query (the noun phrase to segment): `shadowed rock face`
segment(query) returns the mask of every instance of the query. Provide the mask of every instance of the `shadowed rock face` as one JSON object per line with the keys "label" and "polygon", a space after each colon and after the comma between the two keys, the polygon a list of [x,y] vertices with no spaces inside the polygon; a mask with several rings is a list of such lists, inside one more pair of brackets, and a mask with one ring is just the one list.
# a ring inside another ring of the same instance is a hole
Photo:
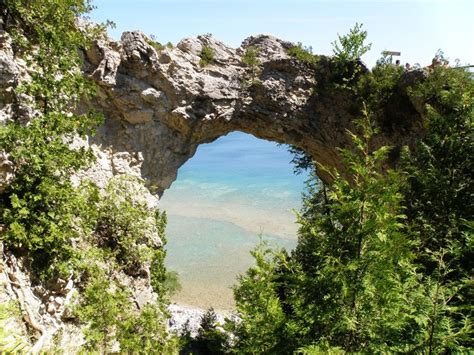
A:
{"label": "shadowed rock face", "polygon": [[[176,178],[178,168],[193,156],[199,144],[210,142],[233,131],[242,131],[263,139],[294,145],[304,150],[320,163],[332,167],[341,168],[337,148],[351,145],[346,131],[354,128],[351,123],[360,113],[360,104],[348,89],[323,90],[321,84],[328,75],[327,59],[323,56],[316,67],[311,67],[289,56],[286,51],[293,44],[265,35],[247,38],[240,48],[233,49],[209,36],[201,36],[182,40],[176,47],[156,50],[141,32],[125,32],[120,42],[100,41],[85,53],[87,63],[85,71],[96,80],[100,88],[91,105],[105,113],[107,121],[90,143],[106,154],[113,174],[134,171],[144,177],[152,189],[160,195]],[[398,147],[412,143],[421,132],[422,110],[415,107],[405,91],[417,72],[405,74],[380,114],[382,131],[375,143]],[[260,64],[258,70],[247,67],[241,60],[248,45],[257,47]],[[203,68],[199,64],[202,46],[210,46],[215,54],[214,61]]]}

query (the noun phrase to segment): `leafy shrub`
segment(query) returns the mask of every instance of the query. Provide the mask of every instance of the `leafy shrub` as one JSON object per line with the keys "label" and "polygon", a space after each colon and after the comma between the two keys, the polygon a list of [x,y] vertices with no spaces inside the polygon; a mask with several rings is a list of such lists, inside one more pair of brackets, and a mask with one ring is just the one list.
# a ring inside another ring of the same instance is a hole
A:
{"label": "leafy shrub", "polygon": [[89,34],[79,31],[75,24],[76,18],[88,12],[91,8],[88,2],[80,0],[34,2],[22,0],[7,0],[0,5],[0,10],[4,16],[4,27],[12,35],[17,53],[22,55],[31,69],[31,81],[22,84],[17,90],[17,94],[25,94],[34,99],[31,103],[39,114],[26,126],[19,116],[0,129],[0,150],[9,153],[15,167],[15,178],[7,190],[0,194],[0,206],[2,221],[6,229],[1,237],[6,247],[18,253],[26,253],[32,261],[34,271],[44,279],[61,274],[68,274],[71,270],[71,260],[77,257],[73,243],[79,237],[81,213],[87,208],[82,197],[71,184],[70,176],[91,161],[92,155],[86,148],[72,149],[70,145],[76,135],[83,136],[93,133],[95,126],[101,122],[101,116],[93,112],[82,115],[65,114],[74,110],[79,101],[94,93],[94,85],[77,70],[70,70],[81,66],[81,59],[77,49],[88,45],[97,33]]}
{"label": "leafy shrub", "polygon": [[407,215],[412,229],[420,242],[417,258],[422,269],[427,294],[431,295],[426,320],[431,326],[425,333],[426,343],[432,352],[459,351],[472,347],[472,274],[474,255],[473,246],[474,225],[472,220],[474,181],[472,174],[474,167],[474,128],[472,121],[474,114],[474,81],[468,71],[440,66],[430,72],[426,80],[417,84],[411,95],[420,102],[426,102],[426,135],[417,145],[415,150],[404,156],[404,167],[409,174],[406,196]]}
{"label": "leafy shrub", "polygon": [[258,67],[259,64],[260,66],[260,62],[258,58],[259,51],[257,47],[255,46],[250,46],[248,47],[247,47],[243,56],[242,57],[242,61],[247,67],[252,68]]}
{"label": "leafy shrub", "polygon": [[170,42],[168,42],[164,45],[157,41],[156,36],[154,35],[150,35],[149,37],[145,37],[146,42],[150,45],[158,52],[159,52],[166,48],[171,49],[173,48],[173,44]]}
{"label": "leafy shrub", "polygon": [[118,326],[122,324],[133,309],[130,301],[128,292],[117,282],[111,283],[107,277],[102,273],[98,272],[92,278],[82,293],[80,303],[74,311],[79,320],[87,324],[87,328],[84,331],[86,342],[86,348],[90,350],[97,350],[101,352],[109,352],[117,336]]}
{"label": "leafy shrub", "polygon": [[370,50],[371,44],[364,45],[364,43],[367,37],[367,31],[362,30],[363,25],[356,23],[354,27],[350,29],[349,34],[342,36],[338,35],[338,40],[332,43],[333,47],[333,51],[336,58],[341,61],[350,61],[359,60],[364,54]]}
{"label": "leafy shrub", "polygon": [[275,253],[264,242],[250,252],[255,260],[255,265],[247,270],[245,274],[239,278],[239,283],[234,289],[234,295],[237,313],[241,320],[229,323],[227,327],[236,337],[233,347],[237,352],[250,353],[291,353],[292,345],[292,339],[286,335],[285,331],[287,319],[279,295],[280,279],[279,268],[286,263],[285,255],[281,253]]}
{"label": "leafy shrub", "polygon": [[85,348],[90,351],[98,351],[102,353],[110,352],[115,342],[119,343],[121,352],[144,354],[155,353],[177,353],[177,343],[175,339],[169,338],[166,329],[166,319],[167,315],[162,304],[153,305],[149,304],[145,306],[141,310],[137,310],[131,300],[130,295],[125,286],[116,280],[112,281],[105,275],[103,271],[96,268],[94,273],[81,295],[80,301],[74,311],[79,320],[87,325],[84,333],[86,341]]}
{"label": "leafy shrub", "polygon": [[167,340],[165,324],[165,292],[161,293],[156,308],[148,305],[140,312],[131,301],[129,288],[117,280],[124,272],[139,277],[151,263],[157,291],[166,289],[158,284],[166,275],[163,260],[165,254],[162,247],[164,241],[165,215],[149,208],[139,197],[145,190],[139,181],[126,177],[112,179],[103,194],[91,183],[84,183],[77,187],[72,184],[71,177],[81,169],[86,168],[93,158],[91,151],[83,147],[72,148],[75,138],[93,134],[102,117],[94,112],[74,115],[78,102],[94,94],[94,85],[79,70],[82,64],[79,49],[86,47],[101,31],[101,26],[82,31],[76,27],[76,19],[92,9],[88,0],[43,1],[7,0],[0,3],[0,11],[5,29],[13,36],[15,54],[24,58],[31,69],[31,81],[22,84],[17,90],[18,98],[30,97],[32,107],[38,113],[26,123],[24,117],[15,117],[5,126],[0,127],[0,150],[8,153],[15,166],[15,179],[0,195],[0,205],[2,229],[1,240],[9,250],[29,257],[33,271],[44,281],[52,277],[74,275],[81,291],[75,313],[86,326],[85,335],[88,349],[107,353],[117,340],[125,351],[143,353],[153,351],[169,353],[174,351],[172,343]]}
{"label": "leafy shrub", "polygon": [[312,64],[316,63],[318,59],[318,57],[312,54],[312,47],[306,47],[300,42],[295,46],[289,48],[287,52],[288,54],[305,63]]}
{"label": "leafy shrub", "polygon": [[148,304],[137,314],[133,316],[129,316],[124,322],[120,324],[117,338],[120,344],[120,348],[121,352],[133,354],[178,354],[178,339],[173,337],[169,337],[166,326],[166,322],[167,314],[154,305]]}
{"label": "leafy shrub", "polygon": [[357,91],[374,111],[386,104],[395,91],[396,88],[404,71],[403,67],[389,64],[378,64],[369,72],[367,72],[362,76],[357,84]]}
{"label": "leafy shrub", "polygon": [[95,230],[95,236],[98,246],[112,251],[118,263],[128,274],[138,276],[143,270],[143,266],[152,262],[154,251],[162,246],[160,236],[162,231],[160,223],[166,223],[160,219],[160,213],[151,209],[144,198],[146,190],[141,181],[137,178],[126,176],[120,176],[110,180],[106,188],[105,193],[99,202],[97,208],[97,224]]}
{"label": "leafy shrub", "polygon": [[[370,141],[377,132],[369,113],[365,111],[363,119],[358,123],[362,131],[361,136],[351,135],[356,148],[356,153],[345,150],[340,151],[351,173],[350,181],[332,170],[334,181],[329,187],[311,188],[304,200],[304,207],[299,218],[300,227],[297,247],[290,256],[260,247],[253,253],[256,263],[241,279],[235,293],[236,305],[242,322],[229,326],[236,338],[233,350],[248,353],[290,353],[297,350],[302,353],[379,352],[414,352],[441,353],[469,349],[472,324],[469,296],[469,271],[472,249],[469,234],[473,227],[462,217],[453,217],[453,213],[469,213],[454,207],[449,210],[452,217],[451,224],[435,227],[428,212],[437,202],[434,198],[436,182],[430,179],[441,170],[433,161],[425,174],[413,166],[410,174],[394,171],[383,172],[382,166],[389,149],[385,147],[374,151],[369,150]],[[444,94],[439,107],[457,116],[460,127],[438,131],[439,115],[433,117],[433,141],[422,149],[439,157],[449,153],[437,148],[453,139],[451,146],[466,152],[471,148],[470,129],[464,124],[471,113],[470,96],[456,93],[456,81],[451,81],[452,87],[441,85],[445,90],[455,90]],[[458,159],[455,155],[444,161],[447,169],[457,167],[462,172],[470,163],[470,159]],[[423,183],[433,195],[423,193],[417,196],[410,185],[418,188]],[[469,178],[464,176],[455,187],[462,190],[469,187]],[[412,205],[406,210],[404,193],[408,191],[413,194]],[[459,198],[458,203],[465,208],[470,202],[453,191],[453,197]],[[428,203],[416,211],[414,206],[422,199]],[[462,79],[458,89],[465,90],[468,83]],[[447,227],[450,239],[441,231]],[[449,123],[455,116],[441,120]],[[458,109],[450,112],[453,102]],[[404,211],[420,218],[404,215]]]}
{"label": "leafy shrub", "polygon": [[199,63],[201,67],[204,67],[213,63],[215,59],[215,52],[210,46],[206,45],[204,45],[202,49],[200,54],[200,58],[201,58]]}
{"label": "leafy shrub", "polygon": [[162,51],[165,47],[160,43],[151,38],[145,37],[146,42],[150,45],[158,52]]}

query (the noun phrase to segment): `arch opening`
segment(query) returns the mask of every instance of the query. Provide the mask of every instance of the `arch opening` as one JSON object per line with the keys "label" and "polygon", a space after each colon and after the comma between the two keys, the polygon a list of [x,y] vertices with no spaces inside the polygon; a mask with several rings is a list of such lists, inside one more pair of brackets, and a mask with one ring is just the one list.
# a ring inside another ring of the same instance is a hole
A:
{"label": "arch opening", "polygon": [[211,143],[200,145],[194,157],[180,168],[177,179],[161,198],[160,207],[168,212],[167,268],[172,271],[178,272],[183,289],[174,296],[174,301],[191,306],[206,308],[211,306],[218,309],[231,309],[233,305],[231,286],[235,283],[237,275],[244,272],[253,262],[249,252],[259,241],[260,236],[271,244],[291,250],[296,244],[296,217],[293,210],[299,209],[306,175],[294,175],[291,160],[292,156],[285,147],[241,132],[233,132]]}

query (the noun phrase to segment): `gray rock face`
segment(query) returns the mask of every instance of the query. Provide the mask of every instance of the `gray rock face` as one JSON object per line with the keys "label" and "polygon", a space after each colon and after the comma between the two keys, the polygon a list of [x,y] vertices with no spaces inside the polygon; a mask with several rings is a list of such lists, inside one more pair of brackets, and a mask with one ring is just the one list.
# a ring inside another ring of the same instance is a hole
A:
{"label": "gray rock face", "polygon": [[[230,48],[210,36],[184,39],[174,48],[155,49],[150,39],[140,32],[125,32],[120,42],[102,40],[86,52],[87,64],[85,69],[99,84],[100,90],[91,105],[105,113],[107,121],[90,143],[109,153],[111,165],[117,165],[117,158],[126,157],[128,164],[143,177],[154,192],[161,194],[176,178],[178,168],[193,156],[199,144],[210,142],[233,131],[242,131],[263,139],[294,145],[304,150],[317,161],[328,166],[341,168],[337,148],[351,145],[346,130],[353,129],[352,122],[359,113],[354,104],[355,99],[349,90],[339,89],[327,91],[315,90],[328,72],[323,60],[319,68],[312,68],[288,56],[287,51],[293,44],[264,35],[247,38],[239,49]],[[404,77],[382,115],[385,121],[381,122],[382,132],[376,143],[399,147],[412,142],[420,132],[421,114],[410,101],[406,93],[406,84],[411,81]],[[241,60],[248,46],[258,47],[259,69],[247,68]],[[213,62],[203,68],[198,64],[203,46],[211,47],[215,55]]]}

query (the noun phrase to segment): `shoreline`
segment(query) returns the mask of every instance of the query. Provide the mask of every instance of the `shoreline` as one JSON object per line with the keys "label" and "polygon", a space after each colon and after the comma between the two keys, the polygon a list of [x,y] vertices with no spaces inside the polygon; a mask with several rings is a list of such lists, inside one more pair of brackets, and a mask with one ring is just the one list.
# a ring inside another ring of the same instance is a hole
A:
{"label": "shoreline", "polygon": [[[170,313],[170,317],[168,321],[168,331],[180,334],[186,330],[190,331],[192,337],[196,336],[200,327],[201,319],[202,315],[208,310],[200,308],[176,303],[170,303],[167,308]],[[222,325],[224,324],[226,318],[234,319],[238,318],[234,313],[223,310],[214,309],[217,317],[217,322]]]}

